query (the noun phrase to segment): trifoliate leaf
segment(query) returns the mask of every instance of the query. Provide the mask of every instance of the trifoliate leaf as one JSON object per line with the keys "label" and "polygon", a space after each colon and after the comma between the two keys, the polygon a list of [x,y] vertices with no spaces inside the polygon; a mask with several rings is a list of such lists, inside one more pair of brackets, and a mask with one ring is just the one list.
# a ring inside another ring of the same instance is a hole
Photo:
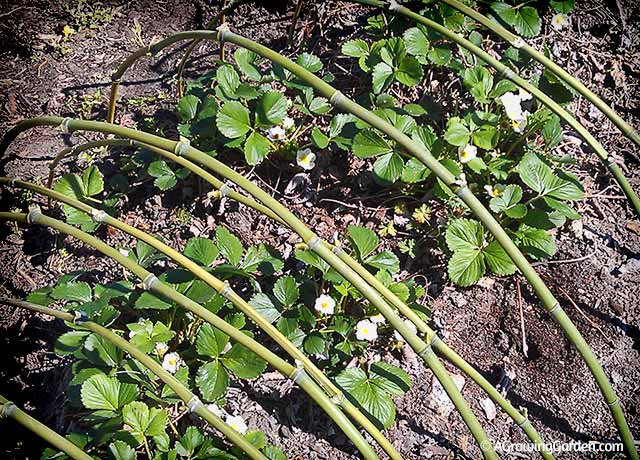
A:
{"label": "trifoliate leaf", "polygon": [[540,33],[541,22],[536,9],[532,7],[521,4],[513,6],[503,2],[493,2],[490,7],[505,23],[513,27],[518,34],[528,38],[536,36]]}
{"label": "trifoliate leaf", "polygon": [[342,45],[341,50],[342,54],[346,55],[351,57],[358,58],[365,56],[369,53],[369,47],[366,41],[359,39],[348,41]]}
{"label": "trifoliate leaf", "polygon": [[492,210],[497,213],[501,212],[512,218],[522,218],[526,213],[526,206],[522,204],[519,204],[523,196],[522,189],[517,184],[510,184],[501,192],[499,196],[491,199],[489,205]]}
{"label": "trifoliate leaf", "polygon": [[322,62],[319,57],[307,52],[303,52],[296,60],[296,63],[300,65],[312,73],[316,73],[322,70],[323,66]]}
{"label": "trifoliate leaf", "polygon": [[556,175],[551,168],[545,163],[533,152],[528,152],[523,157],[517,168],[521,180],[535,191],[541,196],[546,196],[560,200],[579,200],[583,198],[584,194],[582,186],[578,180],[561,171]]}

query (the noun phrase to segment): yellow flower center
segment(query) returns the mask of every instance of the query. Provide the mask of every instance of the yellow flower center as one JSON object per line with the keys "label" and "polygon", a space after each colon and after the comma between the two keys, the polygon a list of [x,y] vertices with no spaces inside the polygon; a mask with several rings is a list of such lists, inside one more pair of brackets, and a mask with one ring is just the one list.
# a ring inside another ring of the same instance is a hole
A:
{"label": "yellow flower center", "polygon": [[369,329],[365,327],[366,328],[363,328],[361,332],[364,334],[368,334],[369,333]]}
{"label": "yellow flower center", "polygon": [[177,360],[174,358],[169,358],[168,360],[168,364],[171,366],[175,366],[177,364]]}

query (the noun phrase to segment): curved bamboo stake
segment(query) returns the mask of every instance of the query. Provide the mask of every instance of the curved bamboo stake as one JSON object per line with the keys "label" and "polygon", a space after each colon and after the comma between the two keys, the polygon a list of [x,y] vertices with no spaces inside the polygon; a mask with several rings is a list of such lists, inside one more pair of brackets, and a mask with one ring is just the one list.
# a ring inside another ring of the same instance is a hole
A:
{"label": "curved bamboo stake", "polygon": [[154,135],[115,125],[100,122],[66,119],[58,117],[41,117],[25,120],[7,132],[0,146],[0,156],[19,133],[31,127],[40,125],[59,126],[65,131],[82,130],[90,130],[118,135],[156,146],[161,149],[173,151],[186,158],[205,165],[233,182],[267,206],[291,227],[312,250],[325,260],[332,260],[337,270],[347,278],[383,315],[433,371],[470,430],[487,459],[498,458],[491,442],[455,384],[433,352],[430,344],[434,337],[428,337],[426,343],[414,333],[376,291],[343,262],[308,228],[285,207],[243,176],[214,158],[192,147],[188,143],[172,141]]}
{"label": "curved bamboo stake", "polygon": [[17,187],[29,190],[73,207],[91,216],[95,221],[118,229],[146,243],[167,256],[180,266],[187,270],[206,283],[220,294],[230,299],[233,304],[242,312],[246,314],[257,326],[265,332],[292,358],[300,362],[309,375],[313,378],[334,402],[341,407],[379,443],[392,459],[402,460],[401,456],[389,441],[364,414],[346,398],[341,390],[301,351],[292,343],[272,324],[263,317],[250,305],[234,292],[227,282],[222,281],[214,276],[205,269],[182,254],[148,234],[84,203],[53,190],[28,182],[0,177],[0,184],[10,184]]}
{"label": "curved bamboo stake", "polygon": [[83,451],[70,441],[49,428],[20,409],[12,402],[0,395],[0,420],[4,418],[12,418],[21,425],[37,435],[48,443],[66,454],[71,458],[75,460],[93,460],[92,457]]}
{"label": "curved bamboo stake", "polygon": [[81,312],[76,316],[66,312],[15,299],[0,298],[0,303],[48,315],[75,324],[99,335],[134,358],[171,388],[185,404],[190,412],[194,413],[204,420],[211,426],[220,432],[234,445],[246,453],[254,460],[269,460],[265,456],[240,434],[207,408],[198,397],[194,394],[172,375],[164,369],[158,362],[126,340],[109,329],[91,321],[83,320]]}
{"label": "curved bamboo stake", "polygon": [[640,146],[640,136],[636,130],[629,124],[610,106],[578,80],[571,75],[551,59],[525,42],[524,39],[512,33],[497,22],[493,21],[479,12],[469,7],[457,0],[441,0],[445,3],[473,19],[506,41],[512,46],[522,51],[530,57],[540,63],[579,93],[595,106],[618,127],[621,132],[638,146]]}
{"label": "curved bamboo stake", "polygon": [[[363,107],[350,100],[337,90],[302,67],[266,47],[231,32],[225,28],[218,30],[218,39],[244,47],[283,66],[316,89],[320,94],[328,98],[333,106],[350,113],[382,131],[405,148],[407,152],[423,163],[464,201],[505,250],[532,286],[546,309],[559,324],[567,337],[580,353],[594,377],[612,414],[624,445],[632,459],[638,459],[636,447],[618,398],[610,383],[606,374],[589,346],[535,270],[492,215],[469,189],[464,181],[456,177],[428,152],[394,127]],[[163,42],[174,42],[185,36],[196,35],[200,37],[214,39],[212,32],[195,31],[193,32],[176,34],[166,38]],[[295,230],[305,239],[303,235],[310,235],[297,222]],[[277,210],[273,207],[269,206],[283,218],[282,212],[287,213],[286,209]],[[235,173],[225,166],[224,176]],[[374,0],[366,0],[366,4],[373,4]],[[395,10],[404,8],[396,5]],[[191,147],[184,150],[189,153]]]}
{"label": "curved bamboo stake", "polygon": [[[221,39],[246,48],[281,65],[314,88],[318,93],[327,98],[334,107],[356,116],[384,133],[399,144],[411,155],[424,164],[467,205],[505,250],[515,264],[531,285],[545,308],[558,323],[567,337],[582,356],[594,377],[612,414],[624,445],[632,459],[637,460],[638,456],[631,432],[621,407],[620,402],[607,376],[595,355],[574,324],[564,311],[557,300],[534,269],[495,218],[469,189],[465,181],[455,176],[425,149],[389,123],[348,98],[324,81],[297,64],[264,46],[224,29],[218,32]],[[281,212],[270,206],[278,214],[282,216]]]}
{"label": "curved bamboo stake", "polygon": [[[337,256],[353,270],[376,289],[390,304],[394,306],[417,327],[419,331],[433,338],[431,344],[435,350],[468,376],[486,392],[490,398],[504,410],[525,433],[534,444],[541,446],[540,454],[547,460],[553,460],[554,456],[546,449],[544,442],[529,420],[518,410],[479,372],[439,338],[434,330],[426,323],[409,307],[390,290],[385,286],[370,272],[339,247],[323,241]],[[180,164],[195,174],[200,176],[219,190],[222,182],[215,178],[216,183],[211,181],[212,176],[191,162],[170,152],[134,141],[120,140],[121,146],[139,145],[173,161],[181,160]],[[247,200],[245,204],[286,226],[284,222],[268,208],[244,196],[239,195]],[[38,190],[25,185],[29,183],[14,179],[0,178],[0,183],[9,183],[19,187],[24,186],[34,191]],[[82,144],[74,150],[81,150]],[[266,214],[265,209],[270,213]],[[317,382],[322,386],[322,382]]]}
{"label": "curved bamboo stake", "polygon": [[611,172],[614,178],[627,197],[634,209],[636,214],[640,217],[640,199],[635,192],[618,166],[605,149],[582,124],[565,109],[539,89],[521,77],[510,68],[468,40],[438,23],[416,13],[394,2],[386,3],[380,0],[349,0],[351,2],[384,8],[386,7],[395,14],[402,15],[436,31],[472,53],[495,69],[501,77],[507,79],[528,92],[557,115],[577,132],[594,151],[601,161]]}
{"label": "curved bamboo stake", "polygon": [[[295,367],[284,360],[252,338],[246,335],[208,310],[161,281],[154,275],[118,251],[97,238],[61,221],[46,216],[36,207],[28,214],[0,212],[0,220],[7,220],[30,224],[37,224],[50,227],[78,239],[114,260],[131,272],[141,280],[144,289],[167,299],[190,311],[227,335],[236,342],[242,344],[268,363],[284,376],[289,378],[308,394],[339,427],[358,449],[365,459],[377,460],[378,458],[372,448],[348,419],[327,396],[317,384],[313,381],[302,367]],[[230,289],[223,289],[222,295],[229,300],[239,297]]]}

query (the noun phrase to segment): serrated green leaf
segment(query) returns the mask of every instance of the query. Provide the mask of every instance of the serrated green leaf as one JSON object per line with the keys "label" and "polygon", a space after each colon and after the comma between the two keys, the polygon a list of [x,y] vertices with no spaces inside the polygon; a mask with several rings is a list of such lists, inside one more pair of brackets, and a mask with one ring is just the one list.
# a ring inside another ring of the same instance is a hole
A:
{"label": "serrated green leaf", "polygon": [[200,101],[198,97],[192,94],[189,94],[184,96],[179,100],[178,105],[178,112],[179,118],[181,123],[186,123],[194,119],[198,111],[198,107],[200,103]]}
{"label": "serrated green leaf", "polygon": [[344,42],[341,48],[342,55],[343,54],[351,57],[358,58],[365,56],[369,53],[369,47],[366,41],[360,39],[357,39]]}
{"label": "serrated green leaf", "polygon": [[518,232],[518,246],[527,254],[536,260],[540,260],[548,258],[552,256],[556,253],[557,248],[553,237],[544,230],[540,229],[533,229],[529,228]]}
{"label": "serrated green leaf", "polygon": [[210,324],[205,324],[200,327],[196,341],[196,350],[201,355],[213,358],[219,357],[223,352],[229,340],[229,336],[224,333]]}
{"label": "serrated green leaf", "polygon": [[261,134],[255,131],[250,134],[245,143],[244,150],[245,159],[249,165],[256,165],[260,163],[265,159],[271,148],[270,141]]}
{"label": "serrated green leaf", "polygon": [[114,377],[109,377],[101,373],[92,376],[83,383],[81,389],[81,396],[83,404],[88,409],[116,411],[136,399],[138,393],[136,385],[124,383],[122,383]]}
{"label": "serrated green leaf", "polygon": [[465,287],[475,284],[484,274],[486,269],[484,257],[480,249],[466,247],[457,250],[453,253],[448,263],[448,272],[450,277],[453,282],[460,286]]}
{"label": "serrated green leaf", "polygon": [[400,155],[394,152],[392,152],[379,156],[374,163],[373,170],[377,177],[385,183],[390,184],[394,183],[401,175],[404,167],[404,161]]}
{"label": "serrated green leaf", "polygon": [[259,81],[262,77],[262,73],[256,63],[257,58],[257,54],[245,48],[238,48],[234,53],[234,58],[241,72],[250,79],[255,81]]}
{"label": "serrated green leaf", "polygon": [[236,101],[231,101],[224,104],[221,109],[217,112],[216,123],[219,130],[222,134],[228,138],[233,139],[240,137],[246,134],[251,128],[248,110],[243,105]]}
{"label": "serrated green leaf", "polygon": [[413,27],[405,31],[403,35],[407,52],[412,55],[417,56],[425,56],[428,52],[430,48],[429,41],[423,32],[417,27]]}
{"label": "serrated green leaf", "polygon": [[159,297],[149,292],[144,292],[135,300],[135,308],[138,309],[166,310],[172,307],[172,304],[167,302]]}
{"label": "serrated green leaf", "polygon": [[189,240],[185,246],[184,255],[206,267],[211,266],[219,254],[219,250],[210,239],[202,237],[194,237]]}
{"label": "serrated green leaf", "polygon": [[395,396],[402,396],[411,389],[412,383],[410,376],[403,370],[398,367],[382,361],[379,361],[371,365],[370,371],[371,379],[374,381],[375,385],[384,390],[388,393]]}
{"label": "serrated green leaf", "polygon": [[395,406],[390,396],[387,392],[370,381],[365,372],[358,368],[349,368],[341,372],[336,379],[336,383],[344,390],[346,394],[353,403],[361,407],[373,422],[381,428],[388,428],[393,422],[395,418]]}
{"label": "serrated green leaf", "polygon": [[313,332],[304,338],[303,345],[304,349],[307,354],[313,355],[320,354],[324,354],[326,347],[326,343],[322,335],[318,332]]}
{"label": "serrated green leaf", "polygon": [[556,175],[551,168],[545,163],[533,152],[527,152],[518,165],[517,170],[520,176],[521,180],[535,191],[541,196],[546,196],[560,200],[580,200],[585,196],[581,185],[578,180],[563,172]]}
{"label": "serrated green leaf", "polygon": [[267,363],[255,353],[242,345],[236,342],[228,352],[224,354],[221,360],[225,367],[231,371],[235,375],[240,378],[247,379],[252,379],[258,377],[266,369]]}
{"label": "serrated green leaf", "polygon": [[307,52],[303,52],[296,60],[296,64],[300,65],[312,73],[316,73],[323,69],[323,64],[319,57]]}
{"label": "serrated green leaf", "polygon": [[54,351],[59,356],[67,356],[72,354],[81,349],[85,340],[90,333],[86,331],[71,331],[61,335],[56,339]]}
{"label": "serrated green leaf", "polygon": [[94,164],[84,171],[82,179],[83,187],[83,193],[85,197],[89,197],[94,196],[100,193],[104,190],[104,182],[103,177],[98,168]]}
{"label": "serrated green leaf", "polygon": [[136,452],[133,448],[123,441],[117,440],[109,444],[108,449],[109,455],[111,459],[116,460],[136,460],[137,456]]}
{"label": "serrated green leaf", "polygon": [[292,276],[287,275],[278,279],[274,285],[273,294],[280,303],[286,307],[292,306],[298,301],[300,294],[296,281]]}
{"label": "serrated green leaf", "polygon": [[374,93],[378,94],[388,87],[388,85],[392,82],[393,78],[394,71],[392,67],[386,63],[380,62],[374,66],[372,74],[372,85]]}
{"label": "serrated green leaf", "polygon": [[232,266],[238,266],[241,260],[244,249],[239,239],[224,227],[218,227],[216,230],[216,242],[221,254]]}
{"label": "serrated green leaf", "polygon": [[358,132],[354,138],[352,148],[354,155],[360,158],[367,158],[389,153],[392,153],[392,147],[386,140],[375,131],[370,129],[369,129]]}
{"label": "serrated green leaf", "polygon": [[84,282],[72,282],[56,286],[55,286],[51,294],[52,297],[57,300],[67,300],[67,301],[84,303],[92,301],[92,290],[88,283]]}
{"label": "serrated green leaf", "polygon": [[318,127],[314,127],[311,134],[311,138],[315,146],[321,149],[325,149],[329,144],[330,140],[329,137],[324,134]]}
{"label": "serrated green leaf", "polygon": [[513,274],[517,269],[517,268],[509,256],[498,242],[494,240],[482,251],[485,259],[486,263],[493,273],[500,276],[505,276]]}
{"label": "serrated green leaf", "polygon": [[274,304],[270,297],[266,294],[262,293],[257,293],[250,299],[249,303],[258,313],[270,323],[273,323],[279,319],[282,315],[280,311]]}
{"label": "serrated green leaf", "polygon": [[444,135],[444,139],[450,144],[456,146],[463,146],[469,143],[471,137],[471,133],[467,127],[461,121],[458,117],[452,117],[447,123],[447,129]]}
{"label": "serrated green leaf", "polygon": [[445,237],[447,245],[451,251],[456,251],[464,249],[479,249],[483,246],[485,237],[485,232],[482,224],[476,221],[462,218],[460,219],[455,219],[450,222],[447,228]]}
{"label": "serrated green leaf", "polygon": [[365,264],[377,268],[381,270],[386,270],[392,273],[396,273],[399,269],[399,260],[396,255],[390,251],[386,250],[370,256],[366,258],[363,262]]}
{"label": "serrated green leaf", "polygon": [[204,399],[210,401],[214,401],[225,395],[229,382],[229,377],[226,370],[219,361],[211,361],[201,366],[198,370],[196,377],[196,384]]}
{"label": "serrated green leaf", "polygon": [[225,64],[218,66],[216,72],[216,80],[220,87],[221,87],[225,94],[229,95],[233,95],[240,85],[240,78],[233,66],[229,64]]}
{"label": "serrated green leaf", "polygon": [[379,238],[375,232],[367,228],[354,225],[349,225],[347,230],[351,243],[354,245],[358,252],[359,259],[363,260],[373,252],[379,246]]}
{"label": "serrated green leaf", "polygon": [[275,125],[281,124],[287,113],[288,107],[286,99],[281,92],[270,90],[263,94],[260,98],[256,107],[256,122],[259,127],[269,127]]}
{"label": "serrated green leaf", "polygon": [[499,196],[491,199],[489,205],[492,210],[497,213],[501,212],[513,218],[522,218],[526,213],[526,206],[519,204],[523,195],[522,189],[517,184],[510,184],[501,192]]}

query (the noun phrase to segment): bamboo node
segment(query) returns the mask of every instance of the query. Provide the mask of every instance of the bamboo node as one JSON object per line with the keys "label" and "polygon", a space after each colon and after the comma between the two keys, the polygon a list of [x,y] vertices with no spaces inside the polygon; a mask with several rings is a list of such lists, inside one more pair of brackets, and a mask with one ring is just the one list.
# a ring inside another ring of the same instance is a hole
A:
{"label": "bamboo node", "polygon": [[187,407],[190,413],[192,413],[196,411],[201,407],[203,407],[203,404],[199,397],[198,397],[194,395],[187,403]]}
{"label": "bamboo node", "polygon": [[424,349],[417,353],[418,355],[419,356],[424,359],[426,355],[433,352],[432,348],[430,344],[427,344],[424,348]]}
{"label": "bamboo node", "polygon": [[514,72],[511,68],[507,67],[506,66],[502,72],[501,71],[501,76],[505,79],[511,80],[516,76]]}
{"label": "bamboo node", "polygon": [[390,0],[388,4],[388,8],[390,11],[394,11],[398,10],[401,6],[396,0]]}
{"label": "bamboo node", "polygon": [[78,310],[74,312],[74,315],[73,324],[79,325],[86,322],[90,320],[86,312]]}
{"label": "bamboo node", "polygon": [[104,223],[104,222],[108,216],[108,215],[104,210],[100,210],[93,208],[92,207],[91,213],[91,217],[94,222],[99,223]]}
{"label": "bamboo node", "polygon": [[526,417],[524,417],[523,421],[517,424],[520,428],[524,428],[527,424],[530,424],[530,420]]}
{"label": "bamboo node", "polygon": [[610,169],[617,166],[617,165],[613,157],[609,156],[607,156],[605,163],[606,167],[609,169]]}
{"label": "bamboo node", "polygon": [[431,346],[437,343],[440,339],[435,331],[432,330],[427,333],[426,338],[426,342],[428,346]]}
{"label": "bamboo node", "polygon": [[347,99],[341,91],[337,90],[336,90],[331,97],[329,101],[331,105],[335,106],[340,107],[345,100]]}
{"label": "bamboo node", "polygon": [[552,308],[548,309],[548,312],[552,315],[554,315],[559,308],[560,308],[560,304],[557,300],[556,302]]}
{"label": "bamboo node", "polygon": [[144,279],[142,283],[142,285],[143,289],[148,291],[153,289],[154,284],[160,280],[154,275],[155,274],[149,273]]}
{"label": "bamboo node", "polygon": [[14,187],[16,186],[16,181],[19,179],[16,177],[14,177],[9,180],[9,186]]}
{"label": "bamboo node", "polygon": [[465,191],[469,190],[467,184],[466,186],[466,182],[464,185],[460,186],[459,187],[455,192],[458,197],[462,197],[461,196]]}
{"label": "bamboo node", "polygon": [[344,253],[344,251],[341,246],[337,245],[335,245],[334,247],[333,245],[332,252],[338,256]]}
{"label": "bamboo node", "polygon": [[68,117],[65,117],[58,126],[59,130],[64,134],[66,134],[70,133],[71,129],[69,125],[69,123],[74,120],[73,119]]}
{"label": "bamboo node", "polygon": [[190,142],[189,140],[185,138],[181,138],[176,144],[174,149],[174,153],[179,156],[183,156],[185,155],[187,150],[190,146]]}
{"label": "bamboo node", "polygon": [[233,293],[233,290],[229,284],[230,283],[225,282],[223,288],[219,291],[220,295],[229,300],[231,300],[230,297]]}
{"label": "bamboo node", "polygon": [[232,192],[232,190],[228,185],[225,181],[219,189],[219,191],[221,198],[227,197],[230,192]]}
{"label": "bamboo node", "polygon": [[0,418],[6,418],[10,417],[17,408],[13,402],[9,401],[8,401],[1,406],[0,414]]}
{"label": "bamboo node", "polygon": [[307,247],[308,245],[309,249],[317,253],[317,249],[322,245],[322,241],[318,236],[314,236],[307,242]]}
{"label": "bamboo node", "polygon": [[607,405],[610,407],[616,406],[619,402],[619,400],[617,396],[616,396],[614,400],[611,402],[607,402]]}
{"label": "bamboo node", "polygon": [[299,385],[303,378],[304,379],[307,375],[305,369],[302,367],[297,367],[290,376],[290,380]]}
{"label": "bamboo node", "polygon": [[335,405],[340,406],[345,402],[345,397],[344,393],[337,391],[331,398],[331,400]]}
{"label": "bamboo node", "polygon": [[522,37],[518,37],[510,43],[515,48],[519,49],[526,45],[526,43]]}
{"label": "bamboo node", "polygon": [[34,224],[38,223],[39,219],[42,215],[41,209],[37,206],[32,206],[34,207],[30,207],[29,211],[26,217],[26,221],[30,224]]}
{"label": "bamboo node", "polygon": [[228,23],[224,22],[226,23],[223,23],[216,29],[218,33],[218,40],[222,45],[226,41],[226,37],[225,37],[229,32],[230,34],[230,29]]}

